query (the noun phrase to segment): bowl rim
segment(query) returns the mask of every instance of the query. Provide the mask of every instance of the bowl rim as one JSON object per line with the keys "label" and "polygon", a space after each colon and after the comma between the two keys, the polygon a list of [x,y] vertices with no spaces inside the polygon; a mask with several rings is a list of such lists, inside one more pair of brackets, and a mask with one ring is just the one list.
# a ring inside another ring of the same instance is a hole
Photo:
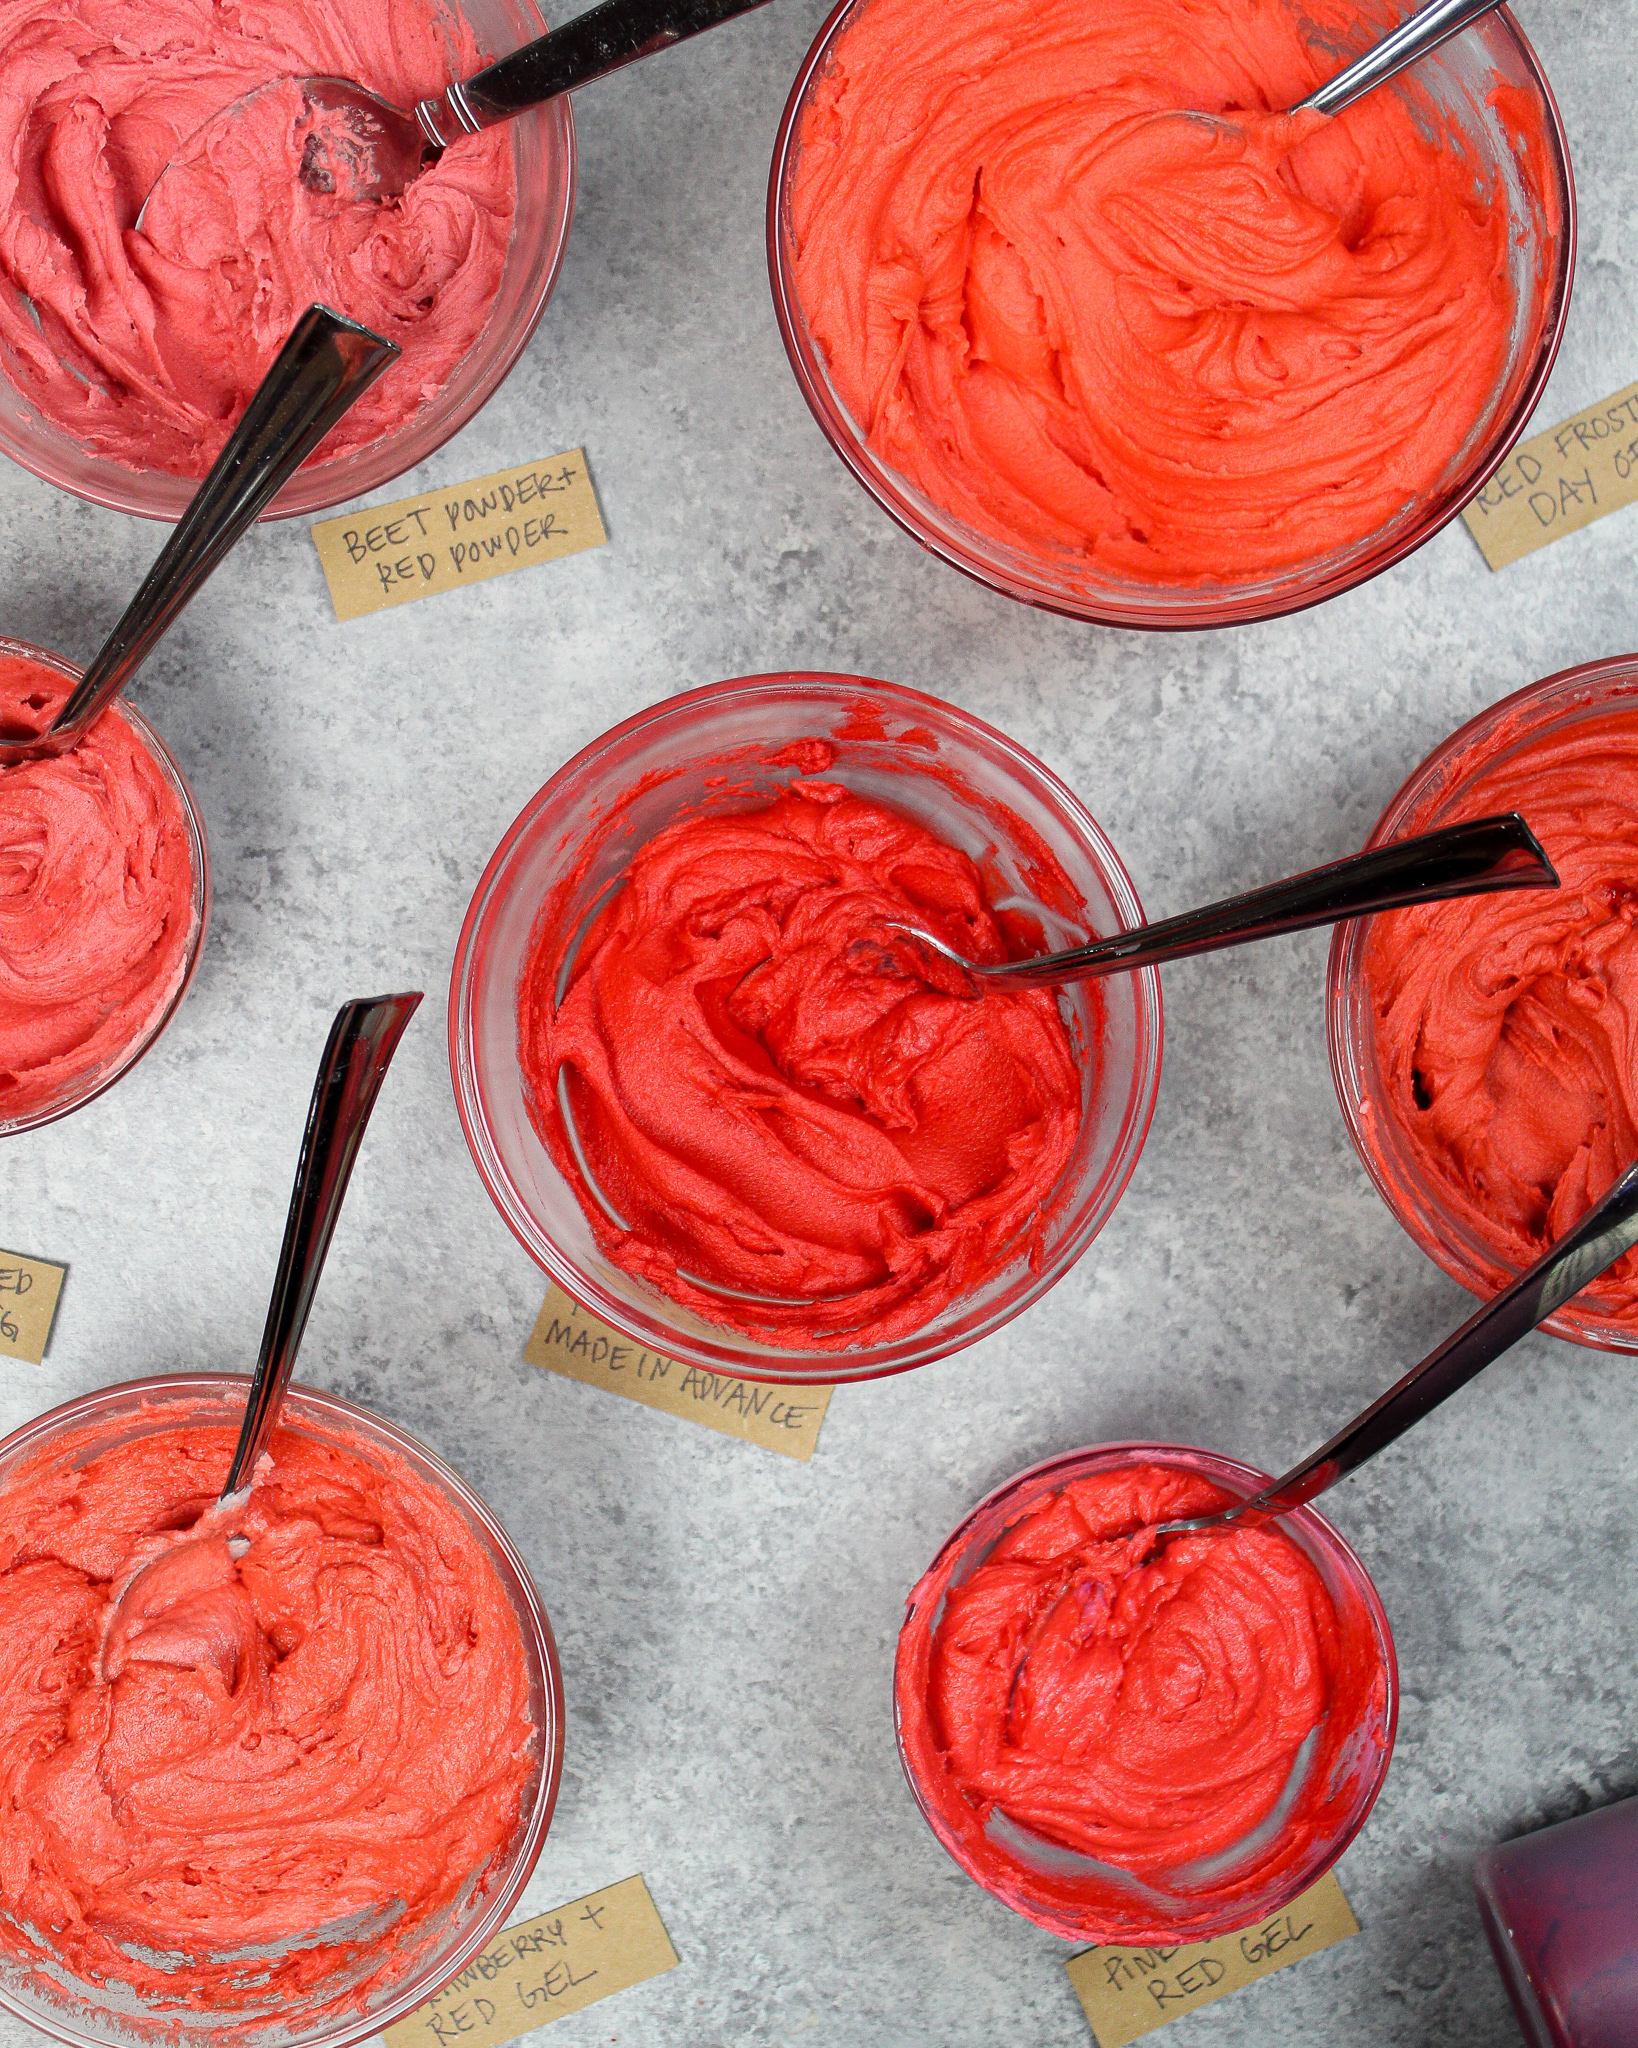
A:
{"label": "bowl rim", "polygon": [[879,1378],[928,1364],[989,1337],[1044,1296],[1076,1265],[1123,1199],[1144,1148],[1155,1111],[1164,1049],[1164,1016],[1159,972],[1151,966],[1134,975],[1137,1028],[1133,1084],[1127,1096],[1101,1214],[1046,1284],[993,1311],[979,1329],[926,1343],[923,1330],[887,1346],[836,1351],[738,1350],[739,1338],[725,1326],[722,1339],[711,1345],[659,1326],[645,1327],[628,1306],[571,1263],[534,1219],[487,1137],[472,1053],[473,987],[478,936],[514,849],[555,795],[612,748],[656,722],[687,721],[691,710],[736,694],[776,690],[843,695],[851,702],[875,694],[912,723],[930,714],[957,721],[1040,778],[1073,819],[1129,929],[1145,920],[1136,887],[1103,828],[1062,780],[1016,741],[957,705],[903,685],[842,672],[792,669],[735,677],[661,699],[618,723],[581,748],[536,791],[503,834],[472,894],[452,960],[447,1016],[449,1061],[457,1112],[476,1171],[500,1215],[529,1256],[563,1292],[642,1347],[720,1376],[790,1385],[827,1386]]}
{"label": "bowl rim", "polygon": [[[1348,1016],[1361,1000],[1364,949],[1376,919],[1367,916],[1335,927],[1326,965],[1326,1033],[1330,1070],[1339,1110],[1359,1162],[1386,1209],[1413,1243],[1456,1283],[1481,1302],[1490,1301],[1507,1281],[1493,1282],[1468,1246],[1472,1234],[1445,1213],[1430,1183],[1426,1205],[1413,1206],[1367,1138],[1366,1122],[1387,1114],[1379,1101],[1366,1110],[1364,1093],[1356,1090]],[[1575,707],[1569,701],[1577,692],[1624,679],[1638,699],[1638,652],[1589,660],[1543,676],[1481,709],[1446,737],[1413,768],[1386,803],[1364,846],[1367,852],[1396,835],[1416,803],[1446,763],[1475,747],[1520,713],[1543,712],[1536,727]],[[1638,1331],[1570,1303],[1537,1326],[1546,1333],[1587,1348],[1616,1353],[1638,1352]],[[1513,1270],[1486,1248],[1482,1254],[1499,1273]],[[1427,1228],[1423,1208],[1439,1227]]]}
{"label": "bowl rim", "polygon": [[1578,243],[1578,209],[1567,131],[1544,67],[1508,4],[1493,8],[1493,17],[1511,37],[1543,100],[1548,156],[1562,174],[1563,219],[1558,244],[1561,253],[1534,369],[1494,431],[1492,446],[1466,483],[1435,501],[1431,515],[1345,569],[1283,594],[1236,597],[1228,586],[1219,594],[1169,608],[1163,617],[1141,603],[1099,599],[1076,601],[1022,567],[1015,573],[997,571],[976,551],[927,527],[885,464],[878,463],[858,435],[834,432],[822,379],[817,375],[797,320],[798,298],[781,227],[781,205],[802,102],[848,15],[869,0],[837,0],[809,47],[788,96],[774,143],[765,213],[766,254],[776,322],[796,383],[827,443],[873,500],[923,549],[986,588],[1047,612],[1092,624],[1147,631],[1184,632],[1254,623],[1295,614],[1372,581],[1420,548],[1460,514],[1494,476],[1525,430],[1545,390],[1565,332],[1573,289]]}
{"label": "bowl rim", "polygon": [[[106,709],[123,716],[144,743],[180,801],[188,833],[190,863],[196,887],[196,914],[183,973],[174,992],[147,1030],[131,1041],[124,1054],[101,1073],[95,1083],[66,1101],[8,1118],[0,1114],[0,1140],[50,1125],[93,1102],[132,1070],[157,1042],[181,1006],[194,980],[203,953],[213,901],[212,870],[207,832],[192,788],[171,750],[150,721],[128,697],[119,694]],[[55,652],[6,635],[0,635],[0,657],[19,654],[78,682],[84,669]]]}
{"label": "bowl rim", "polygon": [[[327,495],[316,486],[332,463],[298,469],[258,517],[258,524],[323,515],[386,488],[440,452],[496,395],[535,335],[556,285],[567,254],[578,192],[577,136],[570,96],[564,93],[541,109],[547,118],[561,122],[564,175],[560,228],[534,304],[509,344],[497,354],[494,379],[454,410],[429,444],[383,475],[351,486],[340,495]],[[73,482],[53,470],[45,457],[6,445],[0,445],[0,453],[46,484],[101,508],[172,525],[181,518],[203,479],[176,477],[165,471],[134,471],[101,456],[99,473],[88,482]],[[176,485],[174,507],[154,504],[150,491]],[[537,0],[522,0],[545,34],[549,26]],[[353,453],[363,454],[380,444],[380,438]],[[0,376],[0,392],[12,388],[10,380]],[[487,322],[472,345],[477,350],[487,329]]]}
{"label": "bowl rim", "polygon": [[[527,1885],[543,1846],[560,1789],[564,1755],[565,1707],[560,1660],[552,1628],[532,1574],[506,1529],[485,1501],[439,1453],[381,1414],[323,1389],[292,1381],[285,1394],[339,1424],[364,1425],[358,1434],[383,1440],[388,1450],[425,1463],[505,1558],[524,1594],[523,1633],[532,1637],[542,1665],[551,1729],[542,1732],[540,1787],[521,1833],[522,1848],[514,1872],[490,1894],[434,1977],[408,1982],[371,2014],[354,2013],[306,2041],[305,2048],[352,2048],[419,2009],[437,1995],[500,1932]],[[221,1398],[249,1387],[249,1375],[194,1372],[147,1376],[92,1390],[40,1414],[0,1439],[0,1464],[33,1448],[40,1449],[77,1421],[92,1421],[109,1403],[175,1399],[179,1404]],[[73,2048],[130,2048],[131,2034],[114,2029],[97,2035],[49,2019],[16,2001],[10,1989],[0,1981],[0,2009]]]}
{"label": "bowl rim", "polygon": [[[915,1804],[938,1843],[971,1881],[1000,1903],[1060,1938],[1138,1947],[1150,1945],[1148,1938],[1126,1933],[1109,1938],[1001,1891],[969,1867],[918,1780],[906,1751],[900,1706],[899,1674],[922,1586],[965,1541],[979,1520],[1013,1498],[1020,1513],[1033,1499],[1089,1469],[1104,1470],[1151,1462],[1164,1465],[1180,1456],[1206,1461],[1214,1472],[1244,1483],[1249,1497],[1272,1479],[1240,1459],[1192,1445],[1122,1438],[1056,1453],[998,1483],[967,1511],[943,1542],[905,1599],[905,1615],[896,1638],[891,1681],[894,1738],[902,1773]],[[1155,1929],[1153,1941],[1163,1945],[1175,1937],[1191,1944],[1240,1931],[1281,1911],[1332,1869],[1360,1833],[1384,1786],[1396,1743],[1400,1685],[1395,1639],[1379,1591],[1351,1542],[1309,1501],[1274,1518],[1277,1523],[1296,1522],[1340,1558],[1344,1572],[1361,1597],[1377,1638],[1384,1687],[1383,1740],[1371,1783],[1318,1868],[1293,1873],[1272,1903],[1259,1902],[1256,1910],[1198,1929]],[[1012,1520],[995,1530],[997,1540]]]}

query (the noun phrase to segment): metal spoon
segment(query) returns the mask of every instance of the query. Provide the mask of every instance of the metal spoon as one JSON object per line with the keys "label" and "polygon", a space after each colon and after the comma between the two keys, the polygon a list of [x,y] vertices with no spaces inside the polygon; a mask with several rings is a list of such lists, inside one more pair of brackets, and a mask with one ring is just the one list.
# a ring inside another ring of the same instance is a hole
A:
{"label": "metal spoon", "polygon": [[995,965],[971,961],[925,928],[895,923],[891,926],[959,971],[957,977],[935,970],[936,985],[950,993],[980,995],[985,989],[1046,987],[1126,971],[1362,915],[1444,899],[1532,887],[1557,888],[1558,876],[1523,817],[1514,813],[1459,824],[1384,846],[1179,916],[1053,954]]}
{"label": "metal spoon", "polygon": [[221,1495],[223,1502],[251,1481],[256,1462],[272,1437],[364,1130],[401,1035],[423,998],[419,991],[371,999],[353,999],[339,1008],[324,1048],[309,1109],[269,1309],[240,1435]]}
{"label": "metal spoon", "polygon": [[1599,1203],[1539,1261],[1463,1324],[1455,1333],[1317,1451],[1257,1495],[1211,1515],[1159,1524],[1150,1533],[1161,1536],[1217,1529],[1241,1522],[1253,1527],[1313,1499],[1421,1420],[1638,1243],[1638,1164],[1628,1167]]}
{"label": "metal spoon", "polygon": [[[454,141],[499,123],[764,4],[768,0],[604,0],[601,4],[406,111],[346,77],[312,76],[297,79],[312,119],[298,176],[310,189],[368,203],[394,199]],[[168,164],[150,191],[135,225],[140,232],[155,190],[172,167]],[[265,85],[224,111],[232,116],[270,87]]]}
{"label": "metal spoon", "polygon": [[176,618],[285,482],[399,352],[396,345],[323,305],[313,305],[301,316],[143,583],[52,723],[42,733],[0,724],[0,767],[63,754],[75,745],[111,698],[131,679]]}
{"label": "metal spoon", "polygon": [[1500,4],[1500,0],[1431,0],[1338,74],[1295,105],[1290,112],[1316,110],[1333,116],[1455,35]]}
{"label": "metal spoon", "polygon": [[[130,1662],[154,1659],[145,1641],[156,1621],[163,1639],[173,1615],[161,1597],[155,1617],[148,1608],[185,1543],[196,1540],[224,1508],[231,1511],[253,1483],[256,1463],[271,1442],[358,1148],[391,1058],[404,1029],[422,999],[420,991],[346,1002],[336,1015],[322,1055],[306,1123],[269,1309],[239,1437],[219,1500],[174,1543],[164,1542],[117,1588],[103,1630],[98,1662],[103,1681],[112,1685]],[[246,1540],[228,1535],[229,1555],[241,1555]],[[224,1683],[232,1690],[235,1666],[224,1666]],[[172,1659],[167,1645],[157,1661]]]}

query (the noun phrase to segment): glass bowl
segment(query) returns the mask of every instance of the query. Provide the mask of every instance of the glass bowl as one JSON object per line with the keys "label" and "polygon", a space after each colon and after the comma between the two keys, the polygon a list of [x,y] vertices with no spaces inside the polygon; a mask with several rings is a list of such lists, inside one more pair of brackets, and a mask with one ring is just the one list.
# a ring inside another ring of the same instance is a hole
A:
{"label": "glass bowl", "polygon": [[[992,1490],[957,1527],[908,1599],[895,1662],[894,1717],[901,1764],[916,1803],[941,1844],[971,1878],[1013,1910],[1063,1939],[1138,1946],[1200,1941],[1253,1925],[1282,1910],[1331,1868],[1363,1825],[1386,1777],[1396,1731],[1398,1674],[1391,1632],[1377,1591],[1351,1546],[1308,1505],[1278,1518],[1280,1531],[1301,1549],[1324,1583],[1344,1627],[1370,1631],[1380,1672],[1364,1721],[1341,1736],[1318,1825],[1304,1844],[1294,1846],[1266,1819],[1239,1844],[1164,1883],[1146,1880],[1031,1833],[998,1812],[982,1823],[962,1793],[918,1778],[908,1734],[931,1740],[925,1709],[930,1652],[950,1584],[961,1585],[985,1559],[1002,1533],[1036,1502],[1078,1478],[1150,1463],[1198,1474],[1233,1497],[1246,1498],[1268,1485],[1268,1477],[1237,1461],[1187,1446],[1125,1442],[1080,1449],[1041,1463]],[[1005,1877],[979,1869],[973,1850],[980,1843],[1011,1858]],[[1299,1787],[1292,1783],[1274,1813],[1280,1816]],[[905,1697],[920,1720],[907,1734]]]}
{"label": "glass bowl", "polygon": [[[1509,256],[1516,307],[1503,371],[1479,420],[1437,484],[1374,533],[1301,564],[1244,582],[1166,586],[1131,581],[1092,569],[1079,556],[1004,545],[942,509],[877,456],[837,392],[797,295],[790,198],[808,99],[833,64],[833,46],[854,12],[871,0],[841,0],[818,33],[791,90],[773,153],[766,217],[768,262],[777,321],[798,385],[831,445],[865,490],[924,548],[977,580],[1020,601],[1089,621],[1128,628],[1196,630],[1270,618],[1324,601],[1375,576],[1418,548],[1462,509],[1497,469],[1525,427],[1546,385],[1567,317],[1575,257],[1576,211],[1567,140],[1553,95],[1532,47],[1506,6],[1470,26],[1415,67],[1416,88],[1456,115],[1483,152],[1477,175],[1504,193],[1511,220]],[[1538,154],[1511,131],[1493,99],[1500,88],[1518,89],[1538,102],[1546,148]],[[1401,9],[1373,0],[1360,8],[1362,47],[1391,28]]]}
{"label": "glass bowl", "polygon": [[[188,782],[160,736],[128,698],[120,697],[105,715],[120,716],[139,736],[180,802],[186,826],[193,881],[193,921],[182,972],[172,994],[148,1025],[112,1058],[66,1080],[50,1098],[9,1118],[0,1113],[0,1138],[52,1122],[81,1107],[109,1088],[149,1050],[181,1005],[195,975],[208,923],[212,895],[208,847],[204,828]],[[23,657],[61,674],[70,686],[80,681],[83,671],[54,653],[22,641],[0,636],[0,657]]]}
{"label": "glass bowl", "polygon": [[[1365,1170],[1401,1226],[1448,1275],[1481,1299],[1488,1299],[1518,1276],[1450,1205],[1440,1185],[1423,1171],[1399,1124],[1378,1062],[1372,1000],[1364,962],[1375,919],[1363,918],[1335,927],[1327,968],[1327,1028],[1332,1074],[1344,1120]],[[1466,794],[1475,778],[1525,748],[1620,706],[1638,717],[1638,655],[1586,663],[1538,681],[1478,714],[1427,757],[1390,801],[1367,842],[1368,848],[1483,812],[1483,800]],[[1577,1298],[1540,1326],[1573,1342],[1615,1351],[1638,1351],[1638,1322],[1618,1320]]]}
{"label": "glass bowl", "polygon": [[[1154,1109],[1162,1042],[1161,988],[1153,968],[1059,992],[1072,1042],[1102,1046],[1094,1074],[1082,1059],[1083,1117],[1074,1158],[1054,1193],[1035,1269],[1026,1254],[917,1330],[892,1342],[803,1350],[767,1343],[705,1320],[616,1265],[600,1248],[577,1199],[532,1125],[518,1050],[518,987],[534,939],[549,923],[571,941],[643,843],[683,813],[759,808],[799,775],[792,744],[816,737],[836,750],[823,776],[913,817],[978,862],[993,904],[1033,915],[1051,948],[1142,922],[1139,900],[1108,838],[1054,775],[1004,736],[943,701],[882,682],[844,675],[792,673],[739,679],[673,698],[626,721],[583,750],[537,793],[504,837],[475,892],[456,951],[449,1008],[450,1053],[458,1110],[480,1177],[521,1244],[566,1291],[639,1343],[692,1365],[755,1379],[812,1384],[865,1378],[919,1366],[995,1331],[1060,1279],[1107,1220],[1134,1170]],[[1036,858],[1042,842],[1069,880],[1069,898],[1043,903]]]}
{"label": "glass bowl", "polygon": [[[433,1937],[404,1976],[374,1986],[357,2010],[307,2024],[288,1998],[261,2012],[146,2008],[132,1991],[87,1983],[47,1984],[15,1962],[0,1963],[0,2008],[72,2048],[130,2048],[133,2042],[210,2044],[215,2048],[343,2048],[366,2039],[415,2011],[464,1966],[504,1925],[529,1879],[549,1826],[561,1774],[564,1714],[561,1673],[551,1628],[527,1568],[492,1511],[443,1460],[386,1420],[328,1393],[293,1385],[286,1393],[280,1427],[331,1442],[341,1437],[384,1463],[396,1460],[449,1500],[489,1560],[511,1603],[530,1673],[528,1713],[540,1737],[513,1838],[483,1868],[472,1872],[460,1895],[419,1930]],[[189,1374],[131,1381],[84,1396],[35,1419],[0,1443],[0,1492],[8,1489],[26,1465],[49,1461],[51,1446],[94,1424],[107,1433],[78,1454],[82,1462],[111,1446],[185,1422],[225,1425],[236,1432],[242,1420],[247,1378],[217,1374]],[[336,1995],[319,1987],[313,2002]]]}
{"label": "glass bowl", "polygon": [[[432,456],[482,408],[514,367],[542,317],[565,253],[576,192],[576,143],[570,101],[566,95],[510,121],[519,199],[500,290],[477,341],[436,396],[390,432],[335,459],[304,464],[261,516],[265,519],[306,517],[373,492]],[[178,520],[198,489],[199,481],[158,470],[137,470],[89,450],[37,411],[0,362],[0,450],[40,478],[93,503],[130,514],[171,521]],[[532,0],[456,0],[482,50],[500,55],[544,34],[547,24]]]}

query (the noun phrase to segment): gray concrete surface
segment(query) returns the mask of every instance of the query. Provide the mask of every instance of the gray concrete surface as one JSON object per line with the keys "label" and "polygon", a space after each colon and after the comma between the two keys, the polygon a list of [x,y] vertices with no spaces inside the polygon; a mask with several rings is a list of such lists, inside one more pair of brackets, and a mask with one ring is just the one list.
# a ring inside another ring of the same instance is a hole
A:
{"label": "gray concrete surface", "polygon": [[[1428,746],[1483,704],[1549,670],[1633,646],[1635,509],[1492,577],[1460,525],[1375,583],[1304,617],[1214,635],[1151,637],[1085,629],[994,597],[925,556],[862,495],[826,447],[790,379],[768,300],[761,228],[767,154],[786,90],[825,0],[781,4],[584,97],[580,206],[559,290],[524,361],[478,421],[394,495],[585,443],[612,535],[607,549],[338,627],[304,526],[258,531],[223,568],[136,689],[192,777],[214,845],[216,916],[196,988],[158,1050],[100,1103],[0,1153],[0,1241],[72,1266],[46,1365],[0,1364],[4,1427],[104,1380],[253,1357],[315,1058],[336,1000],[389,985],[429,990],[378,1111],[311,1324],[303,1376],[382,1410],[449,1456],[493,1501],[535,1570],[563,1650],[569,1752],[558,1814],[526,1903],[532,1911],[643,1870],[683,1959],[678,1971],[554,2025],[551,2044],[1070,2044],[1089,2039],[1054,1942],[969,1885],[925,1830],[898,1776],[888,1706],[890,1658],[904,1593],[970,1501],[1018,1467],[1072,1444],[1143,1433],[1210,1444],[1276,1468],[1342,1419],[1465,1314],[1469,1303],[1397,1230],[1351,1153],[1327,1075],[1321,933],[1169,972],[1165,1064],[1155,1125],[1126,1199],[1094,1247],[1051,1296],[986,1344],[913,1376],[838,1392],[812,1465],[799,1466],[526,1367],[521,1355],[543,1282],[494,1212],[469,1162],[450,1096],[442,1007],[460,917],[500,831],[553,768],[607,725],[670,691],[789,664],[869,672],[940,692],[1008,730],[1070,781],[1111,833],[1153,915],[1352,850]],[[1631,1363],[1538,1337],[1334,1497],[1334,1514],[1375,1573],[1397,1635],[1405,1705],[1387,1789],[1340,1870],[1364,1934],[1170,2029],[1176,2048],[1318,2041],[1344,2048],[1503,2048],[1516,2038],[1469,1893],[1478,1846],[1638,1786],[1633,1549],[1638,1383]],[[1524,11],[1561,98],[1578,172],[1583,253],[1569,330],[1540,425],[1638,378],[1638,191],[1622,47],[1638,16],[1570,1]],[[148,563],[157,530],[76,503],[9,466],[0,476],[5,629],[86,657]]]}

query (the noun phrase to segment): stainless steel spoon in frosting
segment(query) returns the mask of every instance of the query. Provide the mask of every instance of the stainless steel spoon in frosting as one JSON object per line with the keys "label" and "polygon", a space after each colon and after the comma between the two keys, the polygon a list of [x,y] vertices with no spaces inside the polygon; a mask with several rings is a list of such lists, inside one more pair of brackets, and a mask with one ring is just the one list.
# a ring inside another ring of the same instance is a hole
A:
{"label": "stainless steel spoon in frosting", "polygon": [[343,1003],[334,1020],[320,1062],[306,1122],[272,1294],[240,1433],[219,1500],[192,1529],[166,1541],[133,1572],[113,1602],[102,1636],[99,1665],[104,1680],[111,1684],[129,1663],[146,1661],[143,1635],[156,1628],[163,1643],[174,1633],[174,1608],[161,1601],[152,1620],[147,1609],[163,1574],[182,1548],[251,1488],[257,1462],[272,1440],[357,1152],[393,1053],[422,996],[418,991]]}
{"label": "stainless steel spoon in frosting", "polygon": [[[304,99],[306,131],[298,177],[311,189],[365,203],[393,200],[452,144],[767,3],[763,0],[607,0],[407,111],[354,81],[336,76],[307,76],[296,80]],[[238,115],[252,100],[292,82],[282,77],[258,88],[212,118],[212,123]],[[164,167],[135,222],[139,231],[157,188],[173,167]]]}
{"label": "stainless steel spoon in frosting", "polygon": [[1038,988],[1123,972],[1363,915],[1428,902],[1523,888],[1557,888],[1558,876],[1522,816],[1512,813],[1463,823],[1386,845],[1170,919],[1052,954],[997,964],[974,962],[923,927],[894,922],[891,926],[927,956],[928,980],[943,992],[976,997],[988,989]]}
{"label": "stainless steel spoon in frosting", "polygon": [[[1333,117],[1499,6],[1502,0],[1429,0],[1429,4],[1419,9],[1324,84],[1286,110],[1292,115],[1315,110]],[[1154,117],[1163,121],[1183,119],[1234,132],[1238,127],[1237,111],[1214,114],[1195,110],[1164,110]]]}
{"label": "stainless steel spoon in frosting", "polygon": [[1552,1249],[1314,1453],[1255,1496],[1210,1515],[1158,1524],[1149,1534],[1159,1537],[1237,1526],[1257,1526],[1314,1498],[1420,1421],[1638,1243],[1638,1164],[1630,1165],[1601,1200]]}
{"label": "stainless steel spoon in frosting", "polygon": [[0,723],[0,768],[61,754],[73,748],[112,697],[128,683],[181,612],[292,474],[399,353],[396,345],[323,305],[313,305],[301,316],[144,581],[50,726],[39,734]]}
{"label": "stainless steel spoon in frosting", "polygon": [[1431,0],[1329,81],[1290,108],[1291,113],[1314,110],[1333,116],[1414,63],[1500,4],[1502,0]]}
{"label": "stainless steel spoon in frosting", "polygon": [[256,1462],[272,1438],[356,1156],[387,1070],[403,1032],[424,997],[417,991],[370,999],[352,999],[338,1009],[321,1058],[306,1123],[260,1353],[251,1382],[242,1429],[220,1498],[224,1501],[250,1483]]}

